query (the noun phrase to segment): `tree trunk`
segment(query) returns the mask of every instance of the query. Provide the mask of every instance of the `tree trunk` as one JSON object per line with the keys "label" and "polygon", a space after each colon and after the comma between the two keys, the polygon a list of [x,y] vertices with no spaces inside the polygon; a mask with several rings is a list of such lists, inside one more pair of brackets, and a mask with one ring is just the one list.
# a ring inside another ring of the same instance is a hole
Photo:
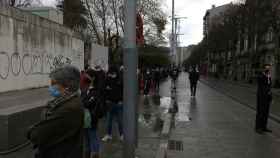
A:
{"label": "tree trunk", "polygon": [[103,39],[104,41],[103,42],[105,47],[107,44],[107,35],[106,30],[107,32],[106,23],[106,10],[104,0],[101,1],[101,2],[103,14],[102,20],[103,24],[103,37],[104,35]]}

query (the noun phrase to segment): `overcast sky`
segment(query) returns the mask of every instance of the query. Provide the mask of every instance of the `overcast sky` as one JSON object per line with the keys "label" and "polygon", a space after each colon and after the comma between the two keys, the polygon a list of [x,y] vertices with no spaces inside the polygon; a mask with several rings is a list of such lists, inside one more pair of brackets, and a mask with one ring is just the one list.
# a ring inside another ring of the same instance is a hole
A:
{"label": "overcast sky", "polygon": [[[185,35],[180,36],[181,46],[186,46],[192,44],[196,44],[202,40],[203,34],[203,17],[205,14],[206,10],[211,8],[213,4],[217,6],[218,6],[229,3],[234,0],[175,0],[175,14],[179,17],[187,17],[187,19],[182,19],[181,22],[181,31],[180,33]],[[166,12],[171,16],[171,12],[172,0],[162,0],[166,2],[163,6]],[[53,5],[56,0],[42,0],[43,4],[46,5]],[[171,32],[171,28],[169,23],[166,31]]]}

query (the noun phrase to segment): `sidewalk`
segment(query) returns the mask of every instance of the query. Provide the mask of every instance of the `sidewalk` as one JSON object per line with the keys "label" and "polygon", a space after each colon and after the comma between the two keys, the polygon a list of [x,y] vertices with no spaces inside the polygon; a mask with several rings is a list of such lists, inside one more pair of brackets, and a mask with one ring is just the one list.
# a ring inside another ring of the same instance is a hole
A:
{"label": "sidewalk", "polygon": [[[200,83],[198,85],[198,90],[196,99],[191,99],[190,97],[189,82],[187,82],[187,73],[180,76],[178,84],[178,96],[179,104],[183,104],[179,106],[179,110],[187,112],[187,116],[192,119],[189,121],[184,121],[176,120],[175,127],[172,131],[169,140],[169,141],[173,140],[178,142],[173,147],[169,142],[169,149],[167,153],[167,158],[186,158],[184,157],[193,158],[279,158],[280,152],[279,148],[280,146],[280,124],[277,123],[271,120],[269,122],[269,127],[273,130],[273,134],[259,135],[254,132],[255,111],[239,103],[223,94],[218,92],[204,84]],[[171,148],[175,147],[175,150]]]}
{"label": "sidewalk", "polygon": [[[254,86],[249,87],[247,86],[243,86],[238,84],[234,84],[229,81],[220,80],[212,79],[201,78],[201,82],[202,82],[215,89],[221,92],[235,100],[242,104],[243,104],[253,109],[256,109],[256,92],[257,88]],[[273,90],[273,100],[271,105],[270,114],[273,119],[279,122],[280,122],[280,95],[278,95],[277,90]]]}
{"label": "sidewalk", "polygon": [[[159,105],[156,105],[153,103],[152,96],[148,97],[148,104],[146,105],[144,104],[144,100],[141,95],[139,99],[139,104],[138,135],[138,147],[136,151],[136,155],[140,158],[154,158],[159,145],[161,128],[159,124],[159,118],[160,114]],[[46,88],[42,88],[40,89],[36,89],[3,93],[0,94],[0,110],[7,109],[11,108],[16,109],[22,106],[34,105],[39,102],[41,103],[46,102],[50,99],[48,92]],[[114,136],[113,141],[109,142],[101,142],[101,158],[122,158],[122,143],[116,135],[117,133],[117,129],[114,125],[113,132]],[[0,158],[29,158],[34,157],[32,147],[33,146],[29,145],[15,152],[5,155],[0,155]],[[170,97],[170,81],[168,80],[161,85],[160,94],[163,97]],[[106,118],[100,121],[98,134],[100,139],[105,135],[106,125]]]}
{"label": "sidewalk", "polygon": [[[241,87],[245,87],[249,89],[253,92],[255,92],[257,90],[257,86],[255,82],[255,84],[250,84],[246,82],[242,81],[234,81],[222,79],[216,79],[212,77],[201,77],[205,80],[207,80],[211,82],[217,82],[217,81],[225,84],[229,84]],[[276,95],[280,96],[280,88],[272,88],[272,91],[274,95]]]}
{"label": "sidewalk", "polygon": [[[161,111],[159,105],[155,105],[152,98],[154,96],[148,96],[148,100],[144,100],[143,96],[140,96],[139,100],[138,109],[138,146],[136,150],[136,156],[139,158],[155,158],[160,142],[161,122],[159,122]],[[122,142],[118,141],[118,136],[114,136],[113,141],[106,143],[102,143],[103,149],[101,153],[101,158],[122,158]],[[170,88],[171,84],[170,80],[167,80],[161,84],[159,93],[161,97],[170,97]],[[105,127],[100,127],[100,132],[105,134]],[[115,126],[114,128],[115,131],[117,130]],[[143,103],[146,102],[147,104]]]}

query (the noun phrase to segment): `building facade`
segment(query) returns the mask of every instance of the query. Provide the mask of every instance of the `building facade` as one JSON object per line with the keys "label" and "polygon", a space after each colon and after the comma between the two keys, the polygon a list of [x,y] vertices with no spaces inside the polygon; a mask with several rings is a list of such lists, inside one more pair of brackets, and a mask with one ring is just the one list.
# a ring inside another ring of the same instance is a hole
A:
{"label": "building facade", "polygon": [[[264,33],[260,34],[253,33],[246,28],[242,28],[237,32],[238,36],[238,40],[233,43],[234,46],[233,49],[229,49],[221,51],[211,52],[207,52],[207,59],[205,59],[205,63],[207,64],[208,74],[221,78],[232,80],[244,81],[250,83],[255,83],[257,76],[264,64],[270,64],[272,67],[272,78],[274,86],[276,87],[280,86],[280,57],[279,53],[280,49],[280,36],[271,25]],[[204,20],[204,37],[207,41],[207,38],[211,29],[211,25],[216,22],[219,22],[217,17],[219,14],[223,14],[232,3],[230,4],[218,7],[214,7],[211,9],[207,10],[203,20]],[[273,1],[273,7],[275,3],[280,4],[279,0]]]}

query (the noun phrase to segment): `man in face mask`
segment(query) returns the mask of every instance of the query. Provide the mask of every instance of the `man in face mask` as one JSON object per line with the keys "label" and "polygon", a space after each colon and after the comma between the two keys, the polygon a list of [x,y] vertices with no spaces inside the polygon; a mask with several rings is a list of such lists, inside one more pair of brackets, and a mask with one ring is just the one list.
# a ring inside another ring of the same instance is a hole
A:
{"label": "man in face mask", "polygon": [[44,158],[79,158],[83,156],[83,136],[84,114],[79,95],[80,73],[78,69],[72,66],[63,66],[65,67],[58,68],[50,73],[50,84],[49,89],[50,95],[54,97],[53,99],[46,104],[45,111],[42,115],[42,120],[35,124],[28,130],[27,137],[32,143],[37,151],[35,157]]}
{"label": "man in face mask", "polygon": [[271,75],[271,66],[267,64],[265,64],[263,72],[258,76],[258,80],[257,99],[257,107],[256,124],[255,129],[257,133],[262,134],[265,132],[272,132],[271,130],[267,128],[267,125],[269,114],[270,105],[272,100],[272,95],[271,88],[272,84]]}

